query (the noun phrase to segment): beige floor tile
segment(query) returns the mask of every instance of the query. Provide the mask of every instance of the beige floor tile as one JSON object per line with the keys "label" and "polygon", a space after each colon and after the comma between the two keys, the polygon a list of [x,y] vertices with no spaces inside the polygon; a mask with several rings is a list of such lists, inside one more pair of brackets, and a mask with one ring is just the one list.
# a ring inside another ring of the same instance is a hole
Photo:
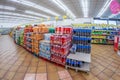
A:
{"label": "beige floor tile", "polygon": [[120,72],[118,76],[118,74],[115,74],[111,77],[115,80],[120,80]]}
{"label": "beige floor tile", "polygon": [[17,72],[21,72],[25,73],[26,72],[28,67],[23,66],[19,66],[21,67],[17,70]]}
{"label": "beige floor tile", "polygon": [[9,71],[13,71],[14,72],[18,70],[19,66],[15,66],[17,65],[13,66],[9,69]]}
{"label": "beige floor tile", "polygon": [[7,72],[4,77],[4,78],[8,80],[12,80],[15,74],[15,72]]}
{"label": "beige floor tile", "polygon": [[47,74],[46,73],[42,73],[40,74],[36,74],[36,80],[47,80]]}
{"label": "beige floor tile", "polygon": [[23,73],[16,73],[13,79],[14,80],[24,80],[24,78],[25,74]]}
{"label": "beige floor tile", "polygon": [[52,73],[48,73],[48,80],[59,80],[59,77],[57,72],[50,72]]}
{"label": "beige floor tile", "polygon": [[46,73],[46,67],[42,66],[41,66],[37,68],[37,73]]}
{"label": "beige floor tile", "polygon": [[4,77],[4,76],[7,71],[5,70],[0,70],[0,78]]}
{"label": "beige floor tile", "polygon": [[28,67],[27,73],[36,73],[37,67]]}
{"label": "beige floor tile", "polygon": [[103,72],[109,77],[110,77],[115,73],[113,71],[109,69],[105,69]]}
{"label": "beige floor tile", "polygon": [[57,70],[56,66],[47,66],[47,72],[56,72]]}
{"label": "beige floor tile", "polygon": [[35,80],[35,74],[31,73],[27,73],[24,78],[24,80]]}

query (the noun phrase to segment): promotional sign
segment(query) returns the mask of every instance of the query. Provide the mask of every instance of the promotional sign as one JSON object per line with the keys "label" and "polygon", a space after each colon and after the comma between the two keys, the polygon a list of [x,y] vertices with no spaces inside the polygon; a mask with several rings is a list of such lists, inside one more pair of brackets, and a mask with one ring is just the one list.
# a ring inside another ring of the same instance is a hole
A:
{"label": "promotional sign", "polygon": [[113,0],[110,5],[110,9],[112,13],[112,14],[116,14],[120,12],[120,2],[119,4],[117,0]]}

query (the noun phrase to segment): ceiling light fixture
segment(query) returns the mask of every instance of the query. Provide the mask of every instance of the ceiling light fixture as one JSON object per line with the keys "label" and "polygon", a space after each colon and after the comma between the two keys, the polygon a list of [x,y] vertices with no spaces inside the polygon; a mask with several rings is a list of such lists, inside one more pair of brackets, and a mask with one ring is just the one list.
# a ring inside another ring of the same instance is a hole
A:
{"label": "ceiling light fixture", "polygon": [[88,0],[81,0],[82,9],[84,16],[84,17],[88,17]]}
{"label": "ceiling light fixture", "polygon": [[37,20],[35,19],[22,17],[11,16],[7,15],[0,15],[0,18],[4,18],[7,19],[5,18],[10,19],[19,19],[32,20]]}
{"label": "ceiling light fixture", "polygon": [[25,13],[32,14],[33,15],[40,16],[46,18],[50,17],[42,14],[37,13],[33,11],[30,11],[26,10]]}
{"label": "ceiling light fixture", "polygon": [[0,5],[0,9],[3,9],[10,10],[14,11],[16,8],[8,6]]}
{"label": "ceiling light fixture", "polygon": [[0,10],[0,14],[7,15],[11,15],[18,16],[25,17],[29,18],[27,17],[35,19],[41,19],[38,17],[27,15],[21,14],[10,12],[1,12]]}
{"label": "ceiling light fixture", "polygon": [[[75,18],[76,18],[76,17],[68,7],[60,0],[52,0],[52,1],[64,11],[65,11],[71,16],[69,17]],[[50,0],[50,1],[51,1],[51,0]]]}
{"label": "ceiling light fixture", "polygon": [[105,4],[100,11],[97,16],[97,17],[101,17],[108,8],[110,4],[112,1],[113,0],[107,0]]}
{"label": "ceiling light fixture", "polygon": [[55,16],[60,16],[60,15],[44,7],[32,2],[25,0],[11,0],[9,1],[17,2],[17,3],[25,5],[38,9],[50,14],[54,15]]}

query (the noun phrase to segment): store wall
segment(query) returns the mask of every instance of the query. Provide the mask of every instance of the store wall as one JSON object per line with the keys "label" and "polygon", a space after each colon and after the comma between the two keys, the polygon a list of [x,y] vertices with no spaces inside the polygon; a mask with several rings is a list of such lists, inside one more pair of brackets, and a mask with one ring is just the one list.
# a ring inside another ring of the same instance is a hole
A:
{"label": "store wall", "polygon": [[93,21],[93,18],[78,18],[80,19],[71,20],[73,19],[68,19],[60,21],[47,21],[42,23],[46,24],[50,24],[55,26],[60,25],[71,25],[72,24],[83,23],[81,24],[86,23],[93,23],[94,19]]}
{"label": "store wall", "polygon": [[9,28],[17,25],[19,24],[13,23],[0,23],[0,28]]}

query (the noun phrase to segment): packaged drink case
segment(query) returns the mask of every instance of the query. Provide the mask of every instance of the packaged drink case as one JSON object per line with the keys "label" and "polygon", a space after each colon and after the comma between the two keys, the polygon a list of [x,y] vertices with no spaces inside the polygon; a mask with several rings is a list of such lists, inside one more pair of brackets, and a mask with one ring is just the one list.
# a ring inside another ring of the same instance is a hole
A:
{"label": "packaged drink case", "polygon": [[76,44],[72,44],[74,45],[70,48],[70,53],[71,53],[75,54],[76,52]]}
{"label": "packaged drink case", "polygon": [[55,33],[60,34],[72,34],[72,28],[70,27],[65,27],[61,26],[63,27],[56,27],[55,29]]}
{"label": "packaged drink case", "polygon": [[81,61],[71,59],[67,58],[66,61],[66,65],[73,67],[79,67],[80,68],[83,64],[83,62]]}
{"label": "packaged drink case", "polygon": [[71,42],[71,36],[66,34],[64,35],[55,35],[57,34],[53,35],[50,37],[50,40],[52,44],[56,44],[65,45]]}
{"label": "packaged drink case", "polygon": [[51,56],[51,61],[52,61],[59,64],[64,65],[65,65],[66,58],[67,57],[59,54],[56,54],[52,53]]}
{"label": "packaged drink case", "polygon": [[50,33],[47,33],[45,34],[44,35],[44,40],[46,40],[50,41],[51,34],[52,35],[54,34]]}

